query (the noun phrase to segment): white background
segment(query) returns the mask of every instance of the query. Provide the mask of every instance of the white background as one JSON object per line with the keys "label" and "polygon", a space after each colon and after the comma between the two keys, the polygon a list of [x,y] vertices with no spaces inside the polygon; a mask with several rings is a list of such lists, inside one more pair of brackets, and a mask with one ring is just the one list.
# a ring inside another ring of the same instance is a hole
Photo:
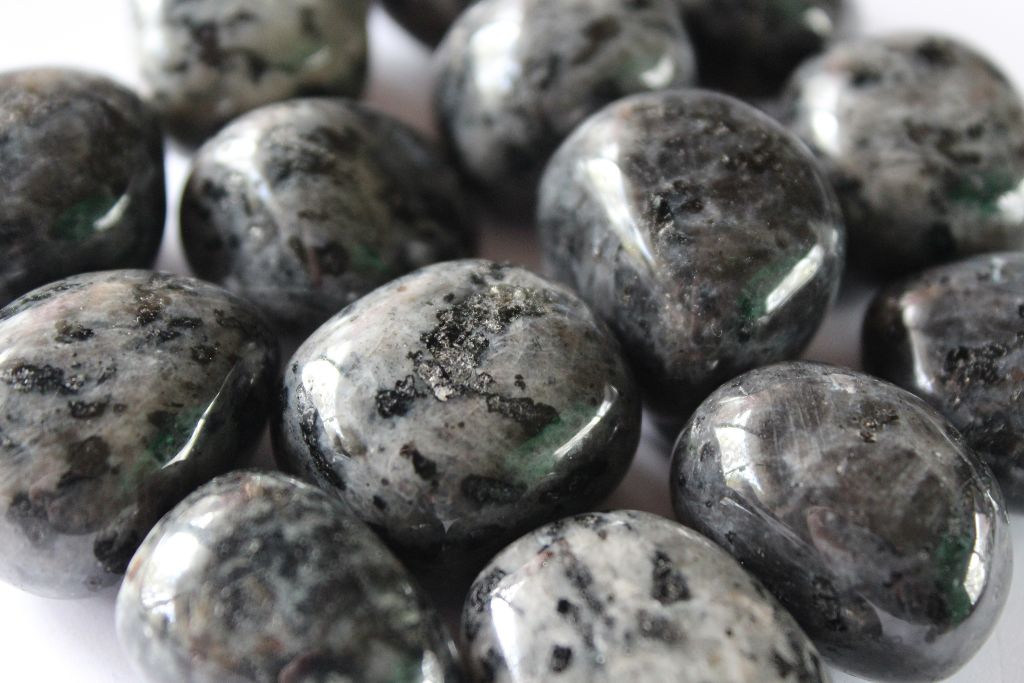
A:
{"label": "white background", "polygon": [[[113,592],[90,600],[66,602],[40,599],[0,584],[0,683],[125,683],[139,680],[117,646],[113,628]],[[130,84],[138,85],[128,0],[0,0],[0,71],[22,66],[63,65],[95,69]],[[991,56],[1019,85],[1024,84],[1024,41],[1020,40],[1024,9],[1018,0],[856,0],[864,33],[927,29],[938,30],[965,39]],[[376,9],[371,16],[371,78],[366,97],[377,106],[430,133],[429,96],[429,54]],[[1011,516],[1015,546],[1015,584],[1000,625],[978,656],[951,680],[961,683],[1007,683],[1024,681],[1024,513]],[[637,508],[671,516],[667,488],[667,453],[670,445],[648,429],[636,462],[624,484],[605,505],[610,508]],[[847,287],[836,311],[830,316],[807,355],[811,358],[857,367],[859,325],[870,289],[862,283]],[[483,255],[536,266],[536,255],[528,226],[488,225],[482,236]],[[175,212],[188,160],[174,147],[169,152],[169,223],[159,266],[170,270],[183,270]],[[836,683],[848,683],[857,679],[837,673]]]}

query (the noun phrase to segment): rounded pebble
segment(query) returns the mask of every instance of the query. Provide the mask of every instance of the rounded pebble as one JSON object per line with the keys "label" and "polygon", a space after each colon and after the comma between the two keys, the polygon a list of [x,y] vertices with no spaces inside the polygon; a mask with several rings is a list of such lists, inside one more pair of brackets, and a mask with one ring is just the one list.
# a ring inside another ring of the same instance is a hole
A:
{"label": "rounded pebble", "polygon": [[459,14],[476,0],[383,0],[383,5],[395,20],[421,41],[432,46],[440,42],[445,33]]}

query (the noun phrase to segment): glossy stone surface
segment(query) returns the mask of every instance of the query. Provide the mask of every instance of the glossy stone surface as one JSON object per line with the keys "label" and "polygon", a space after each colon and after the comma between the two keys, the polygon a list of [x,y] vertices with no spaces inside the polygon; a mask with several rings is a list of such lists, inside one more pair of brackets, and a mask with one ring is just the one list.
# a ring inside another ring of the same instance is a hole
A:
{"label": "glossy stone surface", "polygon": [[470,259],[427,267],[368,294],[320,328],[299,349],[286,368],[280,418],[275,428],[275,450],[282,467],[335,492],[411,561],[424,569],[468,568],[525,531],[563,515],[584,510],[612,491],[630,464],[639,439],[641,401],[615,339],[575,295],[523,269]]}
{"label": "glossy stone surface", "polygon": [[132,562],[116,603],[118,638],[135,663],[152,683],[310,683],[331,681],[369,683],[454,683],[460,680],[453,645],[438,618],[393,554],[337,500],[316,488],[277,473],[236,472],[216,479],[187,498],[155,527]]}
{"label": "glossy stone surface", "polygon": [[154,115],[133,93],[105,77],[72,70],[36,69],[0,74],[0,250],[4,254],[0,272],[0,305],[4,305],[33,288],[75,273],[121,267],[148,267],[155,258],[162,237],[165,218],[165,199],[162,137]]}
{"label": "glossy stone surface", "polygon": [[811,363],[787,363],[752,371],[721,387],[699,408],[675,445],[672,467],[672,501],[680,519],[721,545],[764,582],[798,620],[826,658],[856,674],[878,680],[929,681],[949,677],[977,651],[994,626],[1009,591],[1012,559],[1005,508],[990,471],[975,457],[952,426],[922,400],[886,382],[849,370]]}
{"label": "glossy stone surface", "polygon": [[476,0],[383,0],[383,5],[396,20],[413,35],[429,45],[436,45],[442,38],[449,27],[459,14]]}
{"label": "glossy stone surface", "polygon": [[134,0],[142,74],[149,88],[152,102],[175,132],[193,140],[209,135],[232,118],[264,104],[303,95],[358,96],[363,87],[367,61],[366,0]]}
{"label": "glossy stone surface", "polygon": [[146,533],[164,513],[203,482],[239,463],[260,437],[267,414],[277,362],[277,346],[255,309],[223,290],[191,278],[140,271],[111,271],[72,277],[33,291],[0,311],[0,559],[0,578],[25,590],[49,597],[80,597],[115,583]]}
{"label": "glossy stone surface", "polygon": [[807,63],[794,75],[786,97],[786,121],[816,151],[840,198],[848,224],[851,254],[862,267],[889,272],[909,271],[959,256],[1006,249],[1024,249],[1024,110],[1013,86],[985,57],[950,39],[925,35],[904,35],[885,38],[870,38],[839,44],[822,56]]}
{"label": "glossy stone surface", "polygon": [[440,70],[434,98],[440,126],[467,175],[496,196],[532,199],[543,166],[560,142],[585,118],[609,102],[631,93],[689,85],[695,70],[691,46],[670,0],[651,0],[642,3],[629,0],[481,0],[461,15],[445,38],[435,58]]}
{"label": "glossy stone surface", "polygon": [[991,466],[1007,497],[1017,504],[1024,502],[1024,365],[1024,253],[986,255],[930,270],[888,287],[877,295],[864,322],[864,362],[866,369],[917,394],[938,409],[958,429],[972,448]]}
{"label": "glossy stone surface", "polygon": [[469,255],[472,241],[468,217],[461,198],[458,178],[417,133],[395,120],[346,100],[306,99],[268,105],[233,122],[199,150],[183,198],[181,218],[183,244],[195,273],[253,301],[283,327],[308,333],[357,298],[396,277],[428,264]]}
{"label": "glossy stone surface", "polygon": [[579,127],[553,158],[542,181],[538,220],[546,272],[576,289],[618,334],[653,408],[681,420],[720,383],[748,369],[798,355],[811,338],[838,290],[843,257],[844,232],[836,201],[805,147],[763,114],[734,99],[702,91],[676,91],[635,96],[611,105]]}
{"label": "glossy stone surface", "polygon": [[499,683],[621,683],[662,683],[668,681],[728,681],[732,683],[817,683],[829,680],[815,649],[789,614],[727,554],[699,534],[662,518],[642,512],[611,512],[574,516],[534,531],[502,551],[478,577],[471,590],[462,616],[469,668],[477,681]]}

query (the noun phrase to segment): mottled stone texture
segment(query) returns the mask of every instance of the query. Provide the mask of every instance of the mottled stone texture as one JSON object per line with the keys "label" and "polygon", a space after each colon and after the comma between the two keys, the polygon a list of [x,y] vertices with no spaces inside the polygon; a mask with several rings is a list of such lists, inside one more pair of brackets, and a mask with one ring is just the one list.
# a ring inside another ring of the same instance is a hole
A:
{"label": "mottled stone texture", "polygon": [[798,355],[813,335],[838,290],[843,257],[844,233],[836,201],[806,148],[773,121],[738,100],[702,91],[674,91],[635,96],[615,103],[587,121],[566,142],[551,161],[542,183],[538,219],[546,272],[574,287],[617,332],[646,392],[645,397],[656,410],[682,420],[718,384],[750,368]]}
{"label": "mottled stone texture", "polygon": [[1007,497],[1017,504],[1024,503],[1024,307],[1024,252],[981,256],[937,268],[892,285],[880,292],[869,309],[864,328],[864,364],[867,370],[916,393],[943,413],[994,471]]}
{"label": "mottled stone texture", "polygon": [[366,0],[146,0],[133,0],[138,28],[142,75],[149,86],[151,101],[175,132],[189,139],[202,139],[231,119],[261,105],[301,95],[330,95],[357,96],[363,87],[367,59]]}
{"label": "mottled stone texture", "polygon": [[133,93],[104,77],[71,70],[41,69],[0,73],[0,250],[4,254],[0,272],[0,306],[38,286],[80,272],[120,267],[147,267],[153,262],[161,241],[165,219],[165,198],[162,137],[154,115]]}
{"label": "mottled stone texture", "polygon": [[275,450],[282,466],[338,494],[359,516],[379,530],[408,559],[426,570],[456,567],[469,570],[507,542],[538,524],[592,506],[616,486],[630,463],[639,438],[640,403],[632,377],[611,334],[572,293],[523,269],[474,260],[435,264],[368,294],[320,328],[296,353],[286,368],[280,415],[275,430]]}
{"label": "mottled stone texture", "polygon": [[716,541],[766,584],[800,623],[825,656],[839,666],[871,679],[929,682],[950,676],[976,652],[993,628],[1008,594],[1012,560],[1008,527],[1001,496],[990,473],[943,417],[915,396],[886,382],[848,370],[810,363],[788,363],[755,370],[721,387],[700,407],[676,443],[672,468],[672,498],[679,519]]}
{"label": "mottled stone texture", "polygon": [[670,0],[558,0],[482,0],[461,15],[444,40],[436,57],[440,71],[435,98],[439,122],[465,172],[475,181],[498,197],[532,200],[543,165],[558,145],[583,119],[609,102],[631,93],[689,85],[695,72],[691,46]]}
{"label": "mottled stone texture", "polygon": [[139,271],[112,271],[69,278],[33,291],[0,311],[0,510],[0,578],[30,592],[52,597],[80,597],[115,583],[144,536],[164,513],[200,484],[239,463],[259,438],[266,418],[277,359],[276,343],[254,308],[219,288],[190,278]]}
{"label": "mottled stone texture", "polygon": [[923,34],[863,39],[841,44],[797,70],[787,92],[784,119],[817,152],[841,200],[849,228],[851,255],[864,268],[889,272],[909,271],[959,256],[1004,249],[1024,249],[1024,110],[1013,86],[985,57],[950,39]]}
{"label": "mottled stone texture", "polygon": [[383,5],[396,20],[411,33],[425,43],[432,46],[437,44],[459,14],[476,0],[383,0]]}
{"label": "mottled stone texture", "polygon": [[347,100],[307,99],[274,104],[249,113],[228,126],[199,150],[184,195],[181,213],[182,237],[189,261],[199,276],[224,284],[230,290],[257,303],[279,326],[305,335],[360,296],[398,276],[434,262],[466,256],[472,247],[472,235],[457,176],[417,134],[397,121]]}
{"label": "mottled stone texture", "polygon": [[818,683],[830,680],[813,646],[789,614],[726,553],[698,534],[665,519],[641,512],[611,512],[571,517],[534,531],[506,548],[481,572],[470,592],[463,614],[463,633],[467,648],[467,663],[476,682],[503,683],[664,683],[670,681],[727,681],[731,683]]}

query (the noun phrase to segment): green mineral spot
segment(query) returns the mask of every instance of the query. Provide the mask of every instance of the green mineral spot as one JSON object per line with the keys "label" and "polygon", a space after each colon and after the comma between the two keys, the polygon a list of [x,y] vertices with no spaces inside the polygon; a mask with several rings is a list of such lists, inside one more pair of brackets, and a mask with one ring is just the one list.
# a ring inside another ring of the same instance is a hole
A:
{"label": "green mineral spot", "polygon": [[147,447],[148,452],[159,464],[164,465],[175,457],[192,436],[198,422],[205,410],[204,406],[195,406],[181,410],[176,414],[168,416],[158,427],[157,433],[149,443]]}
{"label": "green mineral spot", "polygon": [[352,251],[352,263],[355,269],[362,272],[375,272],[383,274],[388,274],[391,269],[384,262],[375,250],[365,245],[356,245]]}
{"label": "green mineral spot", "polygon": [[805,252],[800,252],[783,256],[778,260],[763,267],[754,273],[740,294],[739,305],[741,315],[745,321],[755,321],[767,313],[767,298],[775,289],[786,275],[793,271],[794,266],[804,258]]}
{"label": "green mineral spot", "polygon": [[967,566],[972,556],[973,539],[968,537],[948,535],[943,537],[933,556],[937,580],[940,588],[945,596],[951,624],[958,624],[971,614],[972,601],[965,588],[964,581]]}
{"label": "green mineral spot", "polygon": [[96,223],[110,212],[117,202],[117,198],[106,196],[95,196],[79,202],[64,211],[58,218],[53,227],[52,234],[58,239],[68,241],[80,241],[91,237],[96,231]]}
{"label": "green mineral spot", "polygon": [[1006,194],[1016,188],[1017,183],[1013,177],[1006,173],[987,173],[978,178],[964,178],[950,191],[949,198],[953,203],[977,208],[984,216],[992,216],[1000,213],[999,200]]}

